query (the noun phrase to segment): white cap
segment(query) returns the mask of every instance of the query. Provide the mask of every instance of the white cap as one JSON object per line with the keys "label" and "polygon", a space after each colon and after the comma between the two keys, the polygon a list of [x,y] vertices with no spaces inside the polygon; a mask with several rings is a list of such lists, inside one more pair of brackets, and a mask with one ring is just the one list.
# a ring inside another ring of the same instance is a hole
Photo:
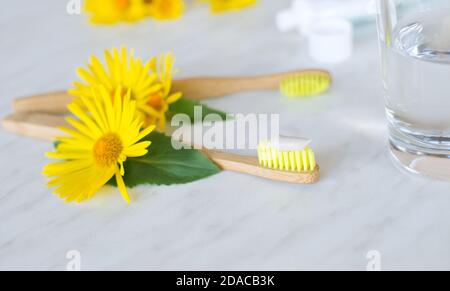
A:
{"label": "white cap", "polygon": [[309,52],[311,57],[317,62],[330,64],[339,63],[344,61],[351,57],[353,50],[353,28],[351,22],[344,19],[336,18],[327,18],[316,22],[310,29],[308,34],[309,40]]}
{"label": "white cap", "polygon": [[313,2],[302,0],[298,0],[293,2],[291,10],[297,17],[297,29],[299,33],[303,36],[307,36],[319,13],[320,9],[316,9],[314,6],[315,2]]}
{"label": "white cap", "polygon": [[278,29],[282,32],[286,32],[294,29],[298,26],[298,22],[297,15],[294,11],[290,10],[283,10],[277,13],[276,18],[276,25]]}

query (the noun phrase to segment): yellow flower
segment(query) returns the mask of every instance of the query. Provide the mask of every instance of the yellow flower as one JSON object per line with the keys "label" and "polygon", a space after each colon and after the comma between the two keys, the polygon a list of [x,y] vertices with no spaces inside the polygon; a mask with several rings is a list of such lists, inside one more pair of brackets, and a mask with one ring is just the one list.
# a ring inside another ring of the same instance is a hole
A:
{"label": "yellow flower", "polygon": [[66,120],[74,129],[60,128],[69,136],[57,138],[58,144],[55,152],[46,153],[48,157],[60,160],[45,167],[43,173],[50,178],[49,187],[56,187],[54,192],[68,202],[75,201],[80,202],[90,198],[115,175],[118,187],[125,201],[130,202],[130,198],[123,180],[124,172],[123,163],[130,157],[137,157],[145,155],[151,143],[147,141],[139,142],[153,130],[155,126],[151,126],[141,131],[142,123],[136,117],[136,102],[130,100],[130,90],[123,97],[121,90],[117,90],[112,101],[110,92],[102,87],[93,90],[94,99],[82,97],[82,104],[88,109],[89,113],[85,112],[77,103],[72,103],[67,107],[78,119],[69,116]]}
{"label": "yellow flower", "polygon": [[211,11],[215,13],[219,13],[228,11],[233,10],[238,10],[243,9],[255,4],[258,0],[206,0],[210,2],[211,7]]}
{"label": "yellow flower", "polygon": [[182,96],[181,92],[171,93],[172,85],[172,74],[174,59],[171,54],[160,55],[159,65],[156,57],[151,60],[151,67],[154,73],[158,75],[158,82],[161,86],[160,90],[150,94],[147,104],[148,106],[142,109],[147,113],[146,124],[156,124],[160,130],[164,130],[166,123],[166,113],[169,109],[169,105],[179,100]]}
{"label": "yellow flower", "polygon": [[131,99],[136,101],[137,107],[137,113],[145,125],[154,124],[158,124],[160,129],[165,129],[165,114],[168,109],[168,105],[176,101],[181,97],[181,93],[174,94],[170,95],[171,85],[171,71],[173,64],[173,58],[170,54],[165,57],[165,66],[161,66],[161,72],[157,68],[157,58],[154,58],[143,64],[141,60],[134,57],[132,49],[128,54],[126,48],[121,48],[120,53],[118,49],[106,50],[105,53],[106,66],[102,64],[97,57],[92,56],[87,69],[79,68],[76,72],[84,82],[74,82],[74,89],[69,90],[70,95],[92,98],[92,89],[100,85],[104,86],[109,92],[114,92],[120,87],[124,92],[131,90]]}
{"label": "yellow flower", "polygon": [[145,17],[147,13],[147,8],[143,0],[86,0],[85,4],[84,9],[86,13],[90,14],[90,19],[92,23],[101,24],[109,24],[119,22],[132,22],[137,21]]}
{"label": "yellow flower", "polygon": [[179,18],[183,14],[184,10],[184,4],[183,0],[144,0],[148,3],[149,9],[149,14],[150,16],[160,20],[173,19]]}

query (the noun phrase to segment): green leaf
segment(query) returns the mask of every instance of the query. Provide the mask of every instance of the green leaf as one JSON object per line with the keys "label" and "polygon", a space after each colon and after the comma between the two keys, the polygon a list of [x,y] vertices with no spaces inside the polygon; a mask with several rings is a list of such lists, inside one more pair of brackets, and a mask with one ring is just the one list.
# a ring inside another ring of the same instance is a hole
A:
{"label": "green leaf", "polygon": [[168,114],[170,119],[173,115],[174,115],[178,113],[183,113],[189,116],[192,122],[194,122],[194,107],[197,106],[201,106],[202,108],[202,120],[204,119],[206,115],[211,114],[217,114],[224,120],[226,120],[226,113],[209,107],[200,103],[200,102],[184,98],[180,98],[178,101],[170,105]]}
{"label": "green leaf", "polygon": [[[183,149],[177,150],[173,148],[171,138],[157,132],[153,132],[144,139],[152,142],[147,155],[135,158],[130,158],[124,163],[125,171],[124,182],[129,187],[134,187],[142,184],[165,185],[182,184],[191,182],[205,178],[220,172],[220,168],[198,150]],[[108,184],[116,185],[114,177]]]}

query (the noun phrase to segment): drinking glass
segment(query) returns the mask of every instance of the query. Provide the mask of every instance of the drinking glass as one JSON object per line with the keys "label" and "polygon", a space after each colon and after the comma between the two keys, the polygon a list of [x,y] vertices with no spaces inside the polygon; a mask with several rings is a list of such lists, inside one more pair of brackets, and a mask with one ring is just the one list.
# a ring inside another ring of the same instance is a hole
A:
{"label": "drinking glass", "polygon": [[377,21],[381,55],[383,82],[386,105],[386,112],[389,128],[389,137],[391,152],[396,161],[409,170],[414,172],[433,176],[439,178],[450,179],[450,0],[377,0]]}

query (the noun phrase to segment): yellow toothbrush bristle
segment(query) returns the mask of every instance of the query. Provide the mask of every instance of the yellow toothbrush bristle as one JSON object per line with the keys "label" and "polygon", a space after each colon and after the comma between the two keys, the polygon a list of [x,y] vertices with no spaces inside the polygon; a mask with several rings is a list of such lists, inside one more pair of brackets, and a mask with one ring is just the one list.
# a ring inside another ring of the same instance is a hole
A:
{"label": "yellow toothbrush bristle", "polygon": [[289,97],[296,97],[311,96],[320,94],[328,90],[331,84],[331,76],[328,72],[314,71],[299,74],[290,76],[283,79],[280,84],[280,90],[282,95]]}
{"label": "yellow toothbrush bristle", "polygon": [[314,152],[308,147],[302,150],[290,151],[283,151],[276,149],[265,143],[261,143],[258,147],[258,156],[259,162],[261,166],[277,170],[292,171],[303,172],[307,172],[314,171],[316,167],[316,161]]}

